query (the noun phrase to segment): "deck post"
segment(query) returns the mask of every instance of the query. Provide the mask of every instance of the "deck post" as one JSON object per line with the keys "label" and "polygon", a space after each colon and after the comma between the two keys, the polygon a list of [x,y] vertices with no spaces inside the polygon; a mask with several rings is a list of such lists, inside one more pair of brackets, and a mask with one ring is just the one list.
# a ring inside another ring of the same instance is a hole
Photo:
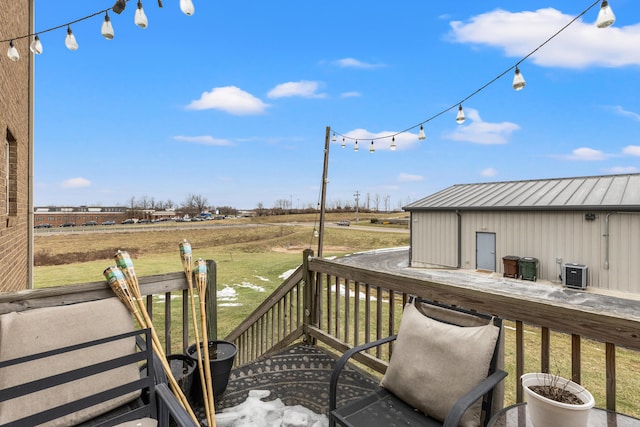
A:
{"label": "deck post", "polygon": [[209,340],[217,340],[217,278],[217,267],[214,260],[206,260],[207,268],[207,282],[205,303],[207,314],[207,336]]}
{"label": "deck post", "polygon": [[303,317],[304,333],[304,342],[308,344],[315,344],[315,339],[311,337],[308,331],[308,326],[315,325],[317,321],[315,289],[316,289],[315,277],[312,271],[309,270],[309,261],[312,256],[313,258],[313,250],[309,249],[305,249],[303,252],[303,276],[304,280],[303,301],[304,313]]}

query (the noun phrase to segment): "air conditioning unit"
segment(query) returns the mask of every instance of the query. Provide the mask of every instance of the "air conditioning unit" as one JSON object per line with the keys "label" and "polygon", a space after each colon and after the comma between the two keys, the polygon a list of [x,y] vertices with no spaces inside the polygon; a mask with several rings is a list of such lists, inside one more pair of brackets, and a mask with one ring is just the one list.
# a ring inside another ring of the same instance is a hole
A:
{"label": "air conditioning unit", "polygon": [[587,287],[588,275],[588,269],[586,265],[571,263],[565,263],[563,266],[563,283],[566,287],[580,289],[584,289]]}

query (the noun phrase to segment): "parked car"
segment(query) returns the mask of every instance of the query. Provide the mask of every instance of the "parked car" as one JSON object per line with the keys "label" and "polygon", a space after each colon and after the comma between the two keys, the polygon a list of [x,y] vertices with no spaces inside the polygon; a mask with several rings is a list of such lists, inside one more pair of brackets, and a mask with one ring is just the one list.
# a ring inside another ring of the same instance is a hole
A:
{"label": "parked car", "polygon": [[350,221],[348,220],[341,220],[337,222],[337,225],[342,226],[350,226]]}
{"label": "parked car", "polygon": [[96,221],[88,221],[84,223],[83,222],[82,226],[96,226],[98,225]]}
{"label": "parked car", "polygon": [[75,227],[75,223],[69,222],[65,223],[62,224],[58,226],[60,227]]}
{"label": "parked car", "polygon": [[115,225],[115,221],[111,220],[107,221],[102,222],[102,225],[105,226],[111,225]]}
{"label": "parked car", "polygon": [[135,222],[135,220],[131,218],[127,219],[126,219],[121,222],[121,224],[134,224]]}
{"label": "parked car", "polygon": [[33,227],[35,228],[52,228],[52,225],[48,223],[41,223],[43,224],[38,224]]}
{"label": "parked car", "polygon": [[142,219],[138,221],[138,224],[150,224],[152,221],[149,219]]}

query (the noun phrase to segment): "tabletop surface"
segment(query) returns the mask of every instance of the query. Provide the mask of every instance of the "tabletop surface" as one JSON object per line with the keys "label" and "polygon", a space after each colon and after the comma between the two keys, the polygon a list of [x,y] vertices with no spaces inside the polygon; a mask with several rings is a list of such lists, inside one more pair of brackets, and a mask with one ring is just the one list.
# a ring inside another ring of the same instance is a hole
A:
{"label": "tabletop surface", "polygon": [[[638,419],[611,411],[596,408],[590,410],[588,427],[640,427],[640,419]],[[505,408],[496,414],[490,421],[488,427],[534,427],[527,416],[526,403],[520,403],[515,405]]]}

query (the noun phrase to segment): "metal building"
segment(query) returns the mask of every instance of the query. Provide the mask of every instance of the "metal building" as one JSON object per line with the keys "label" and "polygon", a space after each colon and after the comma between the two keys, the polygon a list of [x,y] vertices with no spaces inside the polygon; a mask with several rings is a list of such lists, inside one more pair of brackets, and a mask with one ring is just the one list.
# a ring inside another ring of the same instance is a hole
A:
{"label": "metal building", "polygon": [[[535,260],[536,278],[567,284],[573,287],[587,286],[625,292],[640,293],[640,174],[615,175],[454,185],[404,207],[410,213],[411,245],[410,265],[414,267],[436,267],[474,269],[505,273],[505,257]],[[579,284],[571,282],[577,277]]]}

